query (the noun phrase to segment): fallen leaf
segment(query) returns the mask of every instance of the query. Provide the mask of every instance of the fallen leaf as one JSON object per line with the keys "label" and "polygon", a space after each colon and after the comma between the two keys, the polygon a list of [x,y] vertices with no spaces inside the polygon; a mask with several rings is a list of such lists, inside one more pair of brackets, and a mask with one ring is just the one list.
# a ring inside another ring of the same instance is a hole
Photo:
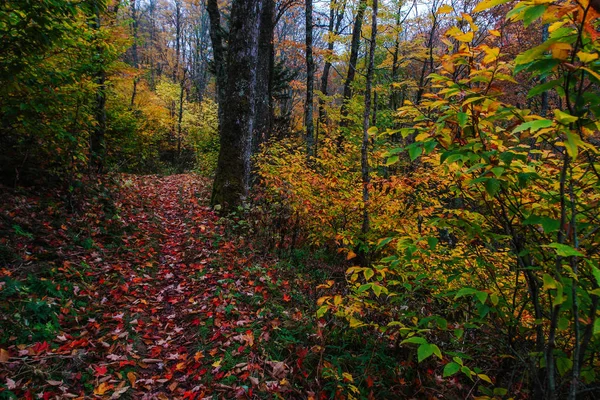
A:
{"label": "fallen leaf", "polygon": [[112,385],[106,382],[103,382],[94,389],[94,394],[97,395],[104,395],[106,392],[114,387],[114,385]]}

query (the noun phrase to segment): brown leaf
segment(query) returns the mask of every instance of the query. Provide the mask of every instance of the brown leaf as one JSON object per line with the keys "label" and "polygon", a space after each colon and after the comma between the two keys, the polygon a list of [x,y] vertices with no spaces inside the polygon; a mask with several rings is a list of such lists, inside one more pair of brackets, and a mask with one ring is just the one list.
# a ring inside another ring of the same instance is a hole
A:
{"label": "brown leaf", "polygon": [[2,348],[0,348],[0,362],[8,362],[10,358],[10,353],[6,350]]}
{"label": "brown leaf", "polygon": [[134,372],[131,371],[127,373],[127,377],[130,383],[132,388],[135,389],[136,387],[136,380],[137,378]]}

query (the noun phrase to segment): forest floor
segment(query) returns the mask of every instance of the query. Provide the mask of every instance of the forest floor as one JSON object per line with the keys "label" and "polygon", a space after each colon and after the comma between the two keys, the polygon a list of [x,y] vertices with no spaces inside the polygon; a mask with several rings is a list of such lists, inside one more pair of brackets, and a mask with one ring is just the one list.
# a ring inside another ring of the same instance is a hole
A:
{"label": "forest floor", "polygon": [[[244,398],[263,397],[304,398],[319,397],[309,390],[299,392],[298,387],[313,387],[322,355],[319,334],[311,308],[315,298],[311,283],[304,277],[281,266],[273,257],[263,256],[241,237],[232,242],[218,218],[207,205],[209,182],[195,175],[155,176],[118,175],[111,184],[102,184],[80,196],[76,187],[62,193],[37,193],[1,188],[6,193],[0,203],[0,398],[190,398]],[[304,359],[311,359],[312,371],[303,370]]]}

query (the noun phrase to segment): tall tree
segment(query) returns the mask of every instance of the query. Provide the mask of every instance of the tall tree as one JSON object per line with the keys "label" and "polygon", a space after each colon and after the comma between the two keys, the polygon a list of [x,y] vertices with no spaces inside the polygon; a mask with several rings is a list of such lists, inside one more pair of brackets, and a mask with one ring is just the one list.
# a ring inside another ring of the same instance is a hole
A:
{"label": "tall tree", "polygon": [[275,59],[274,42],[275,8],[275,0],[265,0],[260,19],[260,28],[258,50],[257,89],[256,90],[256,122],[253,137],[253,154],[259,150],[261,144],[269,138],[272,130],[273,118],[273,86]]}
{"label": "tall tree", "polygon": [[347,102],[349,101],[352,96],[352,84],[355,78],[360,44],[363,20],[365,11],[367,4],[366,0],[360,0],[353,27],[350,52],[350,59],[349,57],[347,76],[344,83],[343,96],[343,102],[341,111],[342,117],[341,125],[344,125],[348,122],[344,119],[348,114]]}
{"label": "tall tree", "polygon": [[307,72],[306,85],[306,94],[304,115],[304,119],[306,130],[306,135],[307,157],[310,159],[314,154],[314,146],[315,148],[314,137],[313,108],[314,72],[313,47],[313,24],[312,17],[313,9],[312,0],[305,0],[305,20],[306,38],[305,42],[306,56],[306,68]]}
{"label": "tall tree", "polygon": [[258,41],[260,29],[260,18],[263,6],[264,0],[234,0],[232,7],[230,21],[230,29],[228,45],[226,85],[223,95],[223,100],[219,105],[222,109],[222,115],[228,116],[220,120],[220,148],[211,200],[211,205],[220,205],[224,213],[233,210],[244,201],[248,193],[250,176],[250,160],[252,145],[252,138],[256,113],[256,91],[258,59]]}
{"label": "tall tree", "polygon": [[[328,96],[328,91],[329,73],[332,66],[332,59],[335,43],[334,36],[339,33],[344,14],[345,12],[346,0],[341,0],[341,4],[336,0],[331,0],[330,5],[330,12],[328,28],[327,49],[325,57],[325,61],[321,78],[320,89],[322,96]],[[325,101],[322,97],[319,100],[319,122],[322,124],[326,124]]]}
{"label": "tall tree", "polygon": [[[370,195],[369,191],[370,177],[368,153],[369,139],[369,124],[371,105],[371,93],[374,70],[375,49],[376,45],[377,26],[378,0],[373,0],[372,11],[371,36],[368,56],[367,61],[367,70],[364,103],[363,126],[363,133],[361,151],[361,172],[363,191],[362,189],[363,211],[363,218],[361,230],[364,241],[370,229],[369,203]],[[361,257],[362,262],[365,266],[369,263],[368,258],[368,254],[363,253]]]}

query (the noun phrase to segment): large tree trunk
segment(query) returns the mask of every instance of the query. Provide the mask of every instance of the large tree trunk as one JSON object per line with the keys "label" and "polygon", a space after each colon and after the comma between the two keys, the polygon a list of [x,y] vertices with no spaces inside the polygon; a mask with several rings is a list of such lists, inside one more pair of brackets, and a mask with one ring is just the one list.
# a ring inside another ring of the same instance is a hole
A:
{"label": "large tree trunk", "polygon": [[305,0],[306,42],[305,40],[306,50],[306,65],[307,69],[305,111],[304,120],[306,128],[306,139],[307,155],[308,159],[314,156],[314,146],[315,148],[314,137],[313,110],[314,71],[313,50],[313,28],[312,15],[313,9],[312,0]]}
{"label": "large tree trunk", "polygon": [[255,153],[260,149],[260,145],[270,138],[272,129],[273,117],[273,101],[272,97],[274,65],[274,44],[275,4],[275,0],[264,0],[263,10],[260,19],[260,28],[258,48],[258,64],[257,77],[256,100],[256,120],[253,138],[253,153]]}
{"label": "large tree trunk", "polygon": [[345,118],[348,114],[347,102],[352,98],[352,86],[356,73],[356,69],[361,38],[362,24],[366,7],[367,5],[366,0],[360,0],[357,13],[354,23],[352,35],[350,57],[348,67],[347,76],[344,84],[343,97],[343,102],[341,110],[342,119],[341,121],[341,125],[346,126],[348,121]]}
{"label": "large tree trunk", "polygon": [[[245,200],[249,187],[251,147],[256,113],[256,92],[258,57],[258,43],[260,19],[264,0],[235,0],[231,9],[229,44],[227,62],[227,82],[220,105],[224,116],[220,122],[220,149],[211,199],[212,206],[220,205],[222,214],[232,211]],[[213,20],[211,16],[211,25]]]}

